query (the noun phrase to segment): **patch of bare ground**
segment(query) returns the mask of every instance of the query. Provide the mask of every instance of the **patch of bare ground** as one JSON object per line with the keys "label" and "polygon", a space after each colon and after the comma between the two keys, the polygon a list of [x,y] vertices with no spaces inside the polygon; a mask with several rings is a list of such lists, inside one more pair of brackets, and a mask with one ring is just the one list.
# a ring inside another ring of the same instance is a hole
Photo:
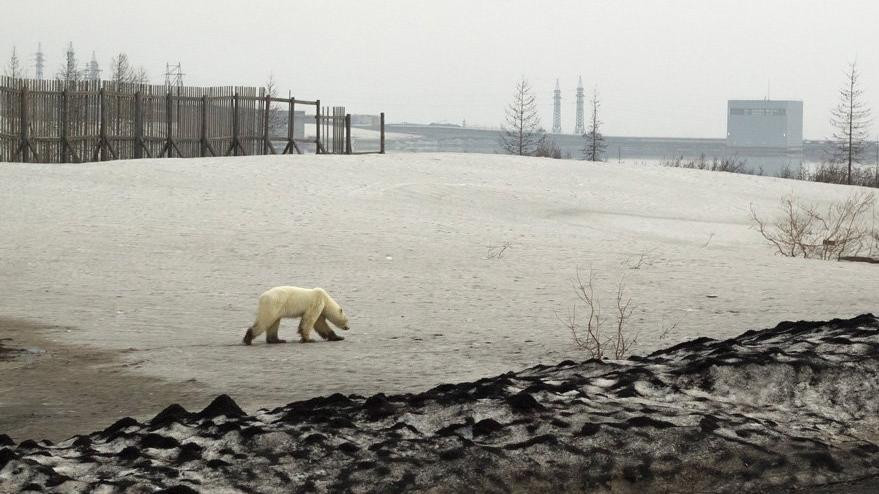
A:
{"label": "patch of bare ground", "polygon": [[53,334],[71,329],[55,326],[45,326],[24,320],[0,318],[0,434],[6,434],[17,440],[45,438],[54,441],[65,439],[78,432],[101,429],[121,415],[138,416],[150,416],[169,402],[188,403],[193,406],[205,403],[217,394],[202,383],[191,381],[181,383],[143,376],[126,369],[117,352],[62,344],[54,341]]}

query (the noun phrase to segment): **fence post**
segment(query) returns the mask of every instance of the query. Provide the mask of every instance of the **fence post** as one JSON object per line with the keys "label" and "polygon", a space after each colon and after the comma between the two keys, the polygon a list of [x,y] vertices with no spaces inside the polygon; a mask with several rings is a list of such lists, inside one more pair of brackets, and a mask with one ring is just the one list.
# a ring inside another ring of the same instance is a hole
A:
{"label": "fence post", "polygon": [[352,154],[352,149],[351,126],[351,115],[346,113],[345,120],[346,147],[346,154]]}
{"label": "fence post", "polygon": [[29,147],[30,149],[29,136],[28,107],[28,90],[26,86],[22,85],[20,96],[20,127],[21,137],[19,149],[20,149],[22,162],[26,163],[29,162]]}
{"label": "fence post", "polygon": [[135,106],[134,111],[134,158],[139,159],[143,158],[144,141],[143,138],[143,119],[142,94],[139,90],[135,92],[134,99]]}
{"label": "fence post", "polygon": [[321,124],[322,126],[321,117],[321,110],[320,101],[319,98],[316,102],[316,154],[321,154]]}
{"label": "fence post", "polygon": [[380,153],[385,155],[385,113],[381,111],[380,116]]}
{"label": "fence post", "polygon": [[239,150],[239,130],[238,126],[239,106],[239,96],[238,92],[235,92],[233,98],[233,140],[232,145],[234,152],[234,156],[238,156]]}
{"label": "fence post", "polygon": [[61,163],[67,163],[69,158],[69,150],[67,117],[68,101],[68,90],[65,86],[61,94],[61,106],[59,114],[59,124],[61,140]]}
{"label": "fence post", "polygon": [[169,90],[166,95],[166,141],[167,157],[172,157],[172,147],[173,121],[172,123],[173,115],[173,111],[172,92]]}
{"label": "fence post", "polygon": [[200,149],[200,157],[205,157],[207,152],[206,146],[207,138],[207,118],[206,114],[207,108],[207,96],[203,94],[201,98],[201,106]]}
{"label": "fence post", "polygon": [[106,97],[104,88],[102,86],[99,90],[99,155],[100,161],[107,161],[107,150],[106,127]]}
{"label": "fence post", "polygon": [[291,149],[294,137],[295,137],[295,124],[294,115],[295,101],[294,97],[290,95],[288,110],[288,120],[287,139],[288,141],[283,154],[285,154],[289,151],[292,155],[292,149]]}
{"label": "fence post", "polygon": [[269,115],[271,104],[271,95],[267,94],[266,93],[264,103],[265,101],[265,105],[263,128],[263,153],[261,154],[267,155],[269,150],[269,141],[270,137],[269,132]]}

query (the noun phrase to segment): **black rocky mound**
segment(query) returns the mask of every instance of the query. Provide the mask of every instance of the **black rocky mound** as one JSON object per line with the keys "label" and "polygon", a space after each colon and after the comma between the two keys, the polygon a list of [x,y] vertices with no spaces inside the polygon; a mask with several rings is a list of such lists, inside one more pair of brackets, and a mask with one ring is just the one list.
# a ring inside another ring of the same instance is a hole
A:
{"label": "black rocky mound", "polygon": [[104,430],[57,444],[27,441],[17,445],[0,434],[0,491],[39,490],[45,492],[412,492],[772,492],[802,489],[821,493],[879,473],[879,320],[870,314],[847,320],[789,323],[722,341],[700,338],[643,357],[611,362],[590,361],[537,367],[469,383],[445,384],[419,394],[360,396],[335,394],[246,415],[229,396],[220,396],[201,412],[191,413],[175,404],[144,424],[125,417]]}

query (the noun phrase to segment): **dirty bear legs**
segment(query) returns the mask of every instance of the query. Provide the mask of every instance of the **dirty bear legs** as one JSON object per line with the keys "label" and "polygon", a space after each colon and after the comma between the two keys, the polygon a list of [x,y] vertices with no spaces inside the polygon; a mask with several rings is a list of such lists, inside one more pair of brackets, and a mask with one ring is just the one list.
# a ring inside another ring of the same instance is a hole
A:
{"label": "dirty bear legs", "polygon": [[314,329],[324,340],[335,341],[340,341],[344,340],[344,338],[336,334],[327,323],[325,316],[321,315],[317,320],[314,325]]}

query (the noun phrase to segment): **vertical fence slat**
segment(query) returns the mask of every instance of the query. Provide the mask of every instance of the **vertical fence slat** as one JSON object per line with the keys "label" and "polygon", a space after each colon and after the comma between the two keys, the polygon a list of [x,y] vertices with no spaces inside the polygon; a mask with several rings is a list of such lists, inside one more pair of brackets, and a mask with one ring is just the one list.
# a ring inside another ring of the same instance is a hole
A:
{"label": "vertical fence slat", "polygon": [[380,154],[385,154],[385,113],[381,111],[380,116]]}
{"label": "vertical fence slat", "polygon": [[135,159],[143,158],[143,152],[145,147],[143,130],[143,99],[141,91],[138,90],[134,96],[134,145],[133,154]]}
{"label": "vertical fence slat", "polygon": [[20,94],[20,103],[19,107],[20,115],[20,143],[19,145],[21,160],[25,163],[29,162],[29,153],[30,149],[29,136],[28,107],[28,100],[29,93],[27,87],[22,87]]}

